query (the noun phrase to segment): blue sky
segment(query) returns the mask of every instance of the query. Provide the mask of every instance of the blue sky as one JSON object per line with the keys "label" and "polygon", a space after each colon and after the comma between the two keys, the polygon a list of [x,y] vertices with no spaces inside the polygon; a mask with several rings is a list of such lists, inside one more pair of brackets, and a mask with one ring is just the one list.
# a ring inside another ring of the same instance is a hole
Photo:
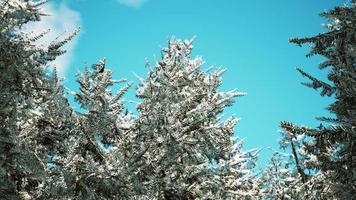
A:
{"label": "blue sky", "polygon": [[[92,64],[105,56],[109,68],[114,71],[114,78],[126,78],[135,84],[124,98],[128,100],[134,100],[134,91],[137,80],[133,73],[146,77],[145,58],[154,63],[155,57],[160,59],[160,48],[165,46],[170,35],[183,39],[190,38],[196,35],[194,55],[201,55],[206,62],[206,66],[212,65],[228,69],[223,77],[222,91],[236,89],[247,93],[247,96],[238,98],[234,106],[227,109],[226,115],[234,115],[242,119],[235,128],[237,136],[245,140],[245,148],[262,148],[259,162],[261,166],[265,165],[272,152],[267,147],[278,148],[279,129],[279,121],[286,120],[299,124],[314,127],[320,124],[314,117],[329,115],[325,109],[332,99],[320,97],[317,92],[300,84],[305,79],[295,71],[295,67],[301,67],[317,77],[325,78],[325,73],[317,69],[317,64],[323,60],[319,57],[309,58],[304,57],[309,47],[301,47],[288,43],[289,38],[315,35],[324,31],[320,24],[327,22],[317,14],[345,2],[341,0],[223,0],[109,0],[102,1],[95,0],[55,1],[51,0],[48,9],[53,13],[51,25],[55,24],[54,33],[60,33],[66,30],[70,31],[76,26],[81,26],[81,32],[72,44],[67,47],[69,51],[65,58],[65,62],[58,62],[57,67],[65,78],[65,86],[75,91],[79,89],[75,81],[75,75],[78,70],[82,70],[85,63]],[[134,104],[127,104],[133,112]]]}

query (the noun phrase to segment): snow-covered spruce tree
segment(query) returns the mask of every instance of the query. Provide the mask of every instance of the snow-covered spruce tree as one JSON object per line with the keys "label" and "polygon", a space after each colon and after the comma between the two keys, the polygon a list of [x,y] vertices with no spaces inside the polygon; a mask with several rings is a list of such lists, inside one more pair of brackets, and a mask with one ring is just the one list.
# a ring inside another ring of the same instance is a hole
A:
{"label": "snow-covered spruce tree", "polygon": [[243,141],[239,140],[235,140],[233,145],[230,146],[229,155],[228,159],[222,159],[217,163],[216,167],[212,167],[206,171],[206,175],[202,177],[201,182],[197,187],[201,194],[201,199],[261,199],[261,196],[259,188],[259,183],[256,178],[252,170],[255,166],[255,162],[257,161],[257,148],[246,152],[242,150]]}
{"label": "snow-covered spruce tree", "polygon": [[269,164],[263,172],[262,176],[260,178],[260,182],[261,192],[263,199],[276,199],[281,200],[279,199],[292,200],[298,200],[302,199],[303,195],[303,183],[301,178],[297,172],[294,167],[294,161],[289,160],[288,157],[291,155],[278,152],[274,152],[274,153],[270,160]]}
{"label": "snow-covered spruce tree", "polygon": [[37,136],[42,133],[36,130],[42,114],[41,109],[41,105],[47,101],[46,94],[53,93],[53,88],[48,87],[51,80],[44,72],[44,67],[48,62],[53,60],[58,56],[65,52],[60,48],[74,36],[74,34],[61,41],[52,42],[47,48],[40,48],[33,44],[46,33],[25,33],[21,32],[21,27],[31,21],[39,21],[41,14],[38,7],[45,2],[38,2],[36,3],[26,0],[12,0],[10,1],[0,0],[0,113],[0,123],[1,127],[0,144],[0,199],[14,199],[35,198],[43,184],[47,174],[46,156],[48,148],[42,148],[41,143]]}
{"label": "snow-covered spruce tree", "polygon": [[297,135],[297,136],[287,131],[282,131],[282,137],[279,142],[282,149],[291,153],[285,153],[275,152],[271,158],[270,162],[260,179],[260,186],[264,199],[301,199],[305,198],[309,199],[314,192],[312,189],[311,184],[312,182],[315,187],[318,183],[311,179],[317,171],[314,165],[318,162],[316,156],[307,152],[306,147],[310,144],[310,140],[307,135],[303,134]]}
{"label": "snow-covered spruce tree", "polygon": [[[328,82],[319,80],[298,68],[298,71],[312,81],[304,84],[315,89],[321,89],[321,96],[331,96],[336,99],[327,109],[337,117],[329,118],[324,117],[318,118],[326,123],[317,128],[313,128],[299,127],[289,123],[282,122],[281,126],[284,130],[297,137],[302,134],[308,135],[311,141],[305,145],[305,149],[308,154],[316,156],[317,162],[310,163],[317,171],[316,175],[309,179],[320,183],[312,189],[315,194],[314,198],[343,199],[356,199],[356,84],[356,1],[352,0],[351,5],[335,7],[330,11],[320,14],[328,19],[330,23],[325,26],[328,30],[327,32],[313,37],[296,39],[291,39],[291,42],[300,45],[307,43],[312,43],[311,51],[307,56],[320,55],[327,59],[319,65],[320,69],[328,69]],[[313,185],[313,182],[309,182],[308,185]],[[322,180],[325,184],[320,184]]]}
{"label": "snow-covered spruce tree", "polygon": [[122,137],[131,129],[131,120],[130,113],[124,113],[124,107],[121,98],[131,85],[129,84],[120,89],[117,94],[113,94],[109,88],[117,83],[124,82],[126,80],[113,80],[111,71],[106,68],[105,60],[100,60],[98,64],[92,65],[92,71],[85,69],[84,74],[79,74],[77,80],[80,85],[80,91],[75,96],[75,98],[86,112],[77,116],[77,127],[76,144],[73,145],[74,149],[65,167],[73,184],[67,189],[71,190],[75,198],[84,199],[124,199],[129,197],[132,190],[129,187],[129,176],[124,172],[125,164],[123,160],[121,144]]}
{"label": "snow-covered spruce tree", "polygon": [[70,194],[67,188],[71,183],[67,181],[67,174],[65,166],[73,151],[73,145],[76,141],[76,128],[77,116],[69,104],[66,95],[66,91],[58,78],[55,69],[49,77],[49,81],[45,82],[44,87],[46,88],[50,88],[43,93],[42,98],[44,99],[37,110],[36,126],[31,128],[32,134],[28,134],[30,140],[36,142],[28,142],[35,147],[36,152],[40,153],[41,157],[46,165],[46,178],[39,188],[36,189],[33,196],[34,199],[67,199]]}
{"label": "snow-covered spruce tree", "polygon": [[[217,92],[218,87],[221,83],[220,75],[224,72],[220,70],[216,70],[210,73],[201,69],[203,62],[202,57],[190,58],[192,49],[192,40],[183,40],[170,39],[167,48],[162,49],[162,59],[158,61],[154,69],[149,69],[147,80],[142,80],[137,89],[137,96],[143,100],[137,107],[139,114],[138,118],[132,128],[132,133],[125,138],[127,151],[125,157],[129,160],[128,167],[136,177],[133,181],[133,186],[137,196],[153,199],[217,199],[236,195],[244,196],[250,188],[249,184],[243,185],[249,181],[251,163],[247,164],[247,160],[253,161],[253,156],[241,151],[241,146],[233,144],[233,128],[236,121],[233,117],[223,121],[220,115],[224,108],[231,105],[234,97],[243,95],[234,91],[224,92]],[[212,170],[214,165],[218,165],[218,169]],[[221,181],[228,178],[229,182]],[[237,183],[237,180],[244,180],[245,181]],[[238,161],[240,157],[243,161]]]}

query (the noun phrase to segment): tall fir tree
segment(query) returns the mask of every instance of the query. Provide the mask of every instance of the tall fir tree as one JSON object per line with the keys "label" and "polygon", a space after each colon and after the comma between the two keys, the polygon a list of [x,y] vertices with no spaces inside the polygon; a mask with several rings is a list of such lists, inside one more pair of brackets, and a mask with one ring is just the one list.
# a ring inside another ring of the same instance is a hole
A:
{"label": "tall fir tree", "polygon": [[243,200],[261,199],[262,195],[259,187],[259,183],[254,172],[254,168],[256,163],[259,150],[255,149],[247,151],[242,151],[243,141],[236,138],[233,145],[229,147],[229,154],[228,158],[219,160],[214,167],[210,167],[202,178],[200,183],[197,187],[201,195],[198,199],[245,199]]}
{"label": "tall fir tree", "polygon": [[127,161],[123,160],[122,141],[123,136],[127,134],[131,128],[131,116],[129,112],[124,113],[124,106],[121,98],[129,88],[130,83],[123,87],[114,95],[110,87],[118,83],[125,82],[125,80],[113,80],[111,71],[107,69],[105,60],[100,60],[98,64],[92,65],[92,70],[85,69],[84,73],[78,75],[77,81],[80,85],[80,92],[76,93],[75,98],[84,110],[84,113],[79,113],[77,119],[77,126],[76,143],[66,166],[66,170],[72,174],[72,180],[76,183],[71,185],[70,189],[75,198],[84,199],[113,199],[128,198],[131,193],[130,185],[127,173],[125,173],[125,164]]}
{"label": "tall fir tree", "polygon": [[46,48],[40,48],[33,43],[42,38],[46,33],[25,33],[20,30],[26,23],[31,22],[39,21],[42,14],[38,8],[46,1],[12,0],[10,1],[0,0],[0,7],[0,113],[1,134],[0,139],[0,199],[27,199],[36,198],[45,180],[48,173],[46,159],[47,153],[51,147],[47,148],[37,138],[40,133],[37,126],[43,113],[41,109],[43,108],[43,104],[48,103],[49,99],[43,97],[47,94],[52,93],[54,88],[50,87],[51,78],[46,75],[44,67],[58,56],[66,52],[60,48],[73,37],[75,33],[60,41],[54,41]]}
{"label": "tall fir tree", "polygon": [[263,172],[259,180],[260,182],[261,193],[262,199],[275,199],[282,200],[280,199],[289,200],[301,200],[304,195],[303,183],[301,178],[294,166],[294,161],[288,158],[290,155],[278,152],[274,152],[269,164]]}
{"label": "tall fir tree", "polygon": [[252,170],[257,157],[257,150],[246,152],[242,150],[242,141],[234,140],[233,128],[236,122],[234,118],[224,119],[221,115],[225,107],[229,106],[234,102],[233,98],[242,94],[234,91],[218,92],[223,70],[216,70],[212,72],[202,70],[203,60],[199,57],[191,60],[192,41],[170,40],[167,48],[163,49],[163,56],[154,69],[150,69],[148,80],[142,80],[136,95],[143,100],[138,106],[139,116],[133,124],[129,113],[125,113],[121,98],[129,86],[125,86],[115,95],[108,88],[119,81],[113,80],[104,60],[94,65],[91,71],[87,70],[78,76],[80,91],[75,96],[85,112],[74,112],[65,96],[66,92],[55,71],[50,76],[45,73],[47,64],[66,51],[60,48],[76,34],[75,32],[63,40],[53,42],[47,47],[41,48],[33,44],[46,34],[26,33],[20,32],[22,26],[28,22],[40,20],[39,6],[46,2],[24,0],[0,1],[0,71],[1,124],[0,147],[0,199],[128,199],[132,198],[167,199],[258,199],[258,190]]}
{"label": "tall fir tree", "polygon": [[[136,176],[133,180],[133,187],[138,195],[145,196],[151,199],[208,199],[221,198],[228,193],[237,193],[241,194],[250,188],[246,185],[242,186],[235,182],[234,178],[245,178],[250,175],[251,165],[240,166],[231,159],[244,155],[246,160],[253,160],[252,156],[248,156],[241,151],[241,146],[234,146],[233,129],[236,121],[233,117],[224,121],[220,115],[226,107],[232,105],[234,97],[244,95],[235,91],[223,92],[218,92],[218,88],[221,83],[221,75],[224,70],[216,70],[210,73],[201,69],[204,62],[201,57],[191,58],[191,52],[193,48],[192,40],[177,40],[173,38],[168,41],[168,47],[162,50],[162,59],[158,61],[154,69],[149,68],[147,80],[142,79],[137,89],[137,95],[142,101],[138,106],[139,115],[132,129],[132,133],[126,137],[128,166]],[[224,177],[230,176],[231,183],[220,182],[215,176]],[[221,170],[211,170],[213,164],[217,164]],[[213,195],[218,191],[222,196],[218,197]],[[210,181],[209,177],[216,179]]]}
{"label": "tall fir tree", "polygon": [[[311,52],[306,56],[320,55],[327,59],[319,65],[319,69],[328,69],[328,82],[322,81],[310,75],[301,69],[297,69],[302,75],[310,79],[311,83],[303,83],[307,86],[316,89],[321,89],[321,96],[330,96],[336,100],[327,108],[336,118],[321,117],[319,119],[325,123],[316,128],[310,128],[297,126],[287,122],[282,122],[281,127],[293,137],[298,137],[305,134],[308,138],[303,147],[309,156],[316,156],[316,162],[309,162],[307,166],[302,166],[299,172],[306,183],[312,187],[308,193],[314,195],[308,197],[314,199],[356,199],[356,107],[356,1],[352,0],[350,5],[339,6],[321,14],[321,15],[329,20],[329,24],[325,25],[327,32],[313,37],[293,39],[290,42],[300,45],[307,43],[312,43]],[[308,178],[302,175],[305,167],[316,169],[315,175]],[[304,163],[296,163],[297,166]]]}
{"label": "tall fir tree", "polygon": [[[315,199],[315,191],[313,187],[317,185],[316,179],[311,180],[316,174],[317,170],[314,166],[318,161],[315,155],[308,153],[306,149],[307,144],[310,142],[308,136],[305,134],[301,134],[296,136],[287,131],[282,131],[282,137],[279,143],[282,150],[292,153],[283,153],[276,151],[273,154],[270,161],[259,180],[261,192],[263,199]],[[313,185],[309,184],[313,182]]]}
{"label": "tall fir tree", "polygon": [[68,162],[67,160],[70,156],[72,152],[73,140],[75,133],[76,122],[77,116],[69,104],[66,91],[62,84],[61,80],[58,79],[56,71],[55,69],[52,74],[48,76],[49,80],[44,85],[47,90],[42,93],[43,102],[38,106],[37,113],[36,122],[31,129],[32,133],[28,134],[30,140],[28,144],[32,145],[37,153],[41,156],[46,167],[47,174],[45,179],[40,188],[35,189],[36,193],[33,197],[35,199],[58,199],[67,197],[67,184],[63,181],[66,174],[62,167]]}

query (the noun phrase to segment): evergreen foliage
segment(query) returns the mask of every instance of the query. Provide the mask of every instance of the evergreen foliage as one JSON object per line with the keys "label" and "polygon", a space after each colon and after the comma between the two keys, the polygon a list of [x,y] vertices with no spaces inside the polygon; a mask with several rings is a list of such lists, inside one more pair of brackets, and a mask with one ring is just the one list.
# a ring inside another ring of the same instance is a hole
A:
{"label": "evergreen foliage", "polygon": [[[27,0],[14,0],[8,1],[0,0],[0,7],[0,113],[1,134],[0,139],[0,199],[25,199],[34,198],[41,194],[41,188],[48,175],[46,158],[50,151],[56,150],[55,143],[61,141],[61,137],[56,139],[56,133],[49,131],[47,136],[48,140],[40,135],[45,134],[41,130],[41,124],[49,122],[48,126],[54,126],[53,129],[62,128],[57,126],[54,121],[43,121],[43,116],[47,116],[46,107],[55,102],[51,98],[56,92],[52,86],[52,78],[45,75],[44,68],[46,64],[65,52],[61,47],[71,39],[76,33],[76,32],[61,41],[53,42],[46,48],[39,48],[33,43],[43,37],[45,33],[27,33],[21,32],[21,27],[25,24],[31,21],[39,21],[41,14],[38,7],[44,3],[43,1],[35,3]],[[56,140],[49,142],[50,138]],[[64,118],[58,121],[65,120]]]}
{"label": "evergreen foliage", "polygon": [[[287,122],[282,122],[281,126],[286,133],[283,137],[285,141],[289,141],[289,146],[292,151],[295,167],[298,172],[298,176],[304,184],[304,194],[303,198],[318,199],[356,199],[356,134],[355,130],[356,124],[356,14],[356,2],[353,0],[350,5],[340,6],[336,7],[329,11],[320,14],[329,20],[329,24],[325,25],[327,32],[313,37],[291,39],[290,42],[300,45],[307,43],[312,43],[311,52],[306,56],[322,55],[326,60],[320,64],[319,69],[328,69],[327,83],[318,79],[299,68],[297,70],[311,81],[305,85],[314,89],[320,89],[322,96],[330,96],[336,100],[327,108],[336,118],[331,118],[324,117],[318,118],[325,123],[316,128],[310,128],[297,126]],[[299,147],[294,145],[295,138],[306,137]],[[315,172],[308,176],[304,173],[307,169]],[[297,152],[303,152],[304,156],[300,156]]]}
{"label": "evergreen foliage", "polygon": [[82,110],[75,112],[68,102],[67,93],[55,69],[51,71],[49,63],[64,53],[63,46],[77,34],[78,30],[61,40],[57,39],[44,48],[34,44],[48,33],[23,32],[22,28],[26,23],[39,21],[45,14],[40,12],[40,7],[47,1],[13,0],[0,0],[0,194],[0,200],[55,199],[183,199],[356,199],[356,119],[355,114],[356,72],[356,4],[355,0],[349,5],[336,7],[330,11],[320,14],[328,19],[327,32],[313,37],[292,39],[291,42],[300,45],[312,43],[311,52],[306,56],[321,55],[327,59],[318,68],[328,68],[328,81],[321,81],[301,69],[296,69],[312,82],[303,85],[320,90],[321,95],[332,97],[336,100],[327,108],[336,118],[321,117],[323,124],[316,128],[298,126],[288,122],[281,122],[282,131],[281,148],[289,150],[291,154],[273,153],[270,164],[257,179],[254,169],[259,151],[255,149],[243,151],[243,142],[234,136],[234,129],[237,119],[233,117],[225,118],[222,114],[225,108],[231,106],[236,98],[245,94],[234,91],[220,92],[219,88],[224,70],[212,68],[204,69],[204,60],[199,56],[192,58],[193,40],[169,39],[167,47],[162,49],[162,56],[153,67],[147,64],[148,72],[147,77],[139,79],[140,83],[136,89],[136,96],[141,100],[137,106],[138,116],[134,116],[125,108],[122,98],[130,87],[130,82],[114,93],[113,87],[127,80],[114,80],[104,58],[77,76],[79,90],[74,95]]}
{"label": "evergreen foliage", "polygon": [[[251,170],[253,166],[256,155],[247,153],[241,151],[241,145],[235,144],[233,138],[233,128],[237,119],[230,118],[223,122],[219,115],[223,109],[233,103],[233,97],[244,95],[235,91],[223,92],[218,92],[217,89],[221,82],[220,76],[224,71],[216,70],[210,73],[201,69],[204,62],[200,57],[190,58],[192,47],[192,40],[177,40],[173,38],[169,40],[168,47],[162,50],[162,59],[158,61],[155,68],[149,70],[147,80],[142,79],[137,91],[137,96],[143,100],[138,106],[139,115],[133,127],[133,134],[126,140],[130,142],[129,151],[129,166],[137,176],[137,180],[134,180],[136,190],[151,199],[199,199],[232,198],[239,195],[240,197],[249,196],[250,184],[242,185],[241,179],[247,182],[253,178]],[[210,166],[217,163],[217,170]]]}
{"label": "evergreen foliage", "polygon": [[39,47],[34,44],[47,33],[22,32],[21,27],[31,21],[39,21],[44,14],[39,11],[40,6],[46,2],[23,0],[6,1],[2,0],[0,12],[1,22],[0,55],[1,117],[0,156],[0,199],[175,199],[254,199],[258,192],[252,171],[257,157],[257,151],[253,150],[246,152],[242,151],[242,141],[233,139],[233,128],[237,119],[231,118],[224,121],[220,115],[226,107],[233,103],[233,98],[242,94],[234,91],[224,92],[217,92],[223,70],[202,71],[203,60],[199,57],[190,60],[192,41],[170,40],[167,48],[162,50],[163,56],[154,69],[150,69],[147,80],[142,80],[136,95],[143,100],[138,106],[139,115],[135,120],[125,108],[121,99],[131,84],[126,85],[114,95],[110,87],[126,80],[113,80],[111,71],[107,69],[105,59],[93,65],[91,70],[85,69],[84,73],[78,74],[79,91],[75,95],[75,100],[82,106],[82,112],[73,111],[66,97],[66,92],[55,70],[48,70],[49,62],[65,52],[61,47],[73,38],[77,31],[60,41],[56,40],[46,47]]}
{"label": "evergreen foliage", "polygon": [[288,155],[283,154],[276,151],[271,158],[270,163],[263,172],[262,177],[261,175],[260,181],[261,193],[264,199],[278,199],[295,200],[302,199],[303,195],[303,188],[302,180],[297,172],[294,167],[293,161],[289,160]]}
{"label": "evergreen foliage", "polygon": [[124,107],[121,98],[131,85],[124,86],[116,95],[111,92],[110,87],[117,83],[125,82],[125,80],[113,80],[111,71],[107,69],[105,60],[100,60],[98,64],[92,65],[92,71],[85,70],[83,74],[78,74],[77,80],[80,85],[80,92],[76,93],[75,97],[85,111],[85,114],[78,114],[77,119],[77,131],[74,149],[70,156],[69,162],[66,166],[68,171],[75,177],[75,183],[72,188],[75,197],[82,199],[120,199],[130,194],[129,183],[125,176],[125,161],[121,155],[122,151],[122,137],[130,130],[132,121],[129,113],[124,113]]}

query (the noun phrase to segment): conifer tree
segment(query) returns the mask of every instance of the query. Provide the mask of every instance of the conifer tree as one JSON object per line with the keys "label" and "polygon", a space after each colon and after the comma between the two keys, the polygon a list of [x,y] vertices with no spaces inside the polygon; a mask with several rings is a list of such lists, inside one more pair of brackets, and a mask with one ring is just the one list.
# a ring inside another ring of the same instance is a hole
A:
{"label": "conifer tree", "polygon": [[113,94],[110,87],[126,80],[113,80],[111,71],[107,69],[105,60],[100,60],[98,64],[92,65],[92,71],[85,69],[84,74],[79,74],[77,80],[80,85],[80,92],[76,93],[75,97],[85,111],[84,113],[79,113],[77,117],[77,122],[76,135],[74,147],[65,169],[72,175],[71,178],[76,182],[67,189],[71,190],[75,198],[84,199],[104,199],[123,198],[130,194],[129,184],[126,179],[124,169],[126,161],[122,158],[122,137],[131,129],[131,118],[128,112],[124,113],[124,106],[121,98],[131,85],[129,84],[120,89],[117,94]]}
{"label": "conifer tree", "polygon": [[[282,122],[281,125],[284,130],[294,137],[305,135],[309,138],[303,147],[308,155],[317,157],[315,162],[308,162],[309,166],[302,166],[316,169],[316,174],[310,177],[304,177],[304,181],[313,188],[308,192],[314,194],[308,198],[335,199],[356,199],[356,128],[356,31],[356,1],[352,0],[350,5],[338,6],[327,12],[320,14],[329,20],[329,24],[325,25],[327,32],[313,37],[292,39],[291,42],[300,45],[307,43],[312,43],[311,52],[306,56],[321,55],[326,59],[319,66],[320,69],[328,69],[327,81],[322,81],[310,75],[301,69],[297,69],[302,75],[310,79],[311,83],[303,83],[307,86],[316,89],[320,89],[322,96],[330,96],[336,100],[327,108],[336,118],[330,118],[324,117],[318,118],[325,123],[316,128],[310,128],[297,126],[287,122]],[[299,174],[303,174],[303,169],[302,167]]]}
{"label": "conifer tree", "polygon": [[243,141],[239,140],[235,140],[233,145],[230,147],[230,151],[228,159],[223,159],[218,162],[216,167],[213,167],[208,170],[207,171],[206,175],[202,177],[202,182],[198,187],[203,195],[200,199],[249,199],[247,200],[256,199],[261,199],[262,196],[260,190],[258,183],[253,170],[256,164],[258,151],[257,149],[253,149],[248,151],[243,151],[242,149]]}
{"label": "conifer tree", "polygon": [[75,134],[76,120],[77,116],[70,106],[67,99],[65,90],[57,76],[55,69],[52,75],[48,75],[48,80],[44,86],[47,90],[42,95],[43,103],[39,104],[37,115],[36,122],[29,135],[30,140],[35,142],[28,142],[40,156],[46,166],[46,178],[39,189],[38,187],[35,191],[34,199],[57,199],[60,197],[65,198],[67,185],[63,180],[66,174],[62,167],[67,163],[67,159],[72,153],[71,149],[73,145],[73,139]]}
{"label": "conifer tree", "polygon": [[48,87],[51,80],[44,72],[44,67],[58,56],[66,52],[60,48],[73,37],[75,33],[60,41],[54,41],[46,48],[40,48],[33,43],[45,35],[45,33],[27,33],[21,32],[21,27],[31,21],[39,21],[41,14],[38,7],[46,2],[42,1],[33,2],[26,0],[12,0],[10,1],[0,0],[0,6],[0,113],[1,134],[0,139],[0,199],[25,199],[36,198],[48,173],[46,160],[47,150],[53,147],[44,148],[45,144],[40,144],[43,139],[37,140],[37,136],[42,133],[36,130],[42,114],[42,105],[50,100],[43,96],[53,92],[53,88]]}
{"label": "conifer tree", "polygon": [[296,199],[311,198],[310,192],[312,192],[310,183],[316,181],[310,181],[313,176],[314,176],[317,169],[313,166],[318,162],[315,155],[309,154],[306,150],[306,146],[308,143],[308,137],[304,134],[298,135],[297,137],[289,132],[283,130],[282,135],[282,139],[279,141],[281,149],[292,152],[290,154],[286,153],[274,152],[269,164],[263,173],[259,181],[262,195],[264,199]]}
{"label": "conifer tree", "polygon": [[82,115],[79,124],[82,131],[85,135],[87,141],[84,145],[89,147],[82,154],[93,153],[94,159],[100,162],[103,160],[101,153],[102,149],[95,141],[99,139],[102,145],[106,147],[110,146],[116,140],[120,137],[120,133],[125,130],[129,130],[130,126],[129,121],[124,114],[124,107],[121,98],[131,85],[128,85],[119,90],[117,94],[113,94],[109,87],[116,83],[125,82],[125,80],[112,80],[112,72],[106,68],[105,60],[100,60],[98,64],[92,65],[93,71],[89,72],[86,68],[84,74],[79,75],[77,80],[80,85],[80,92],[76,94],[76,100],[80,103],[81,107],[88,112]]}
{"label": "conifer tree", "polygon": [[233,129],[237,119],[232,118],[224,119],[221,114],[225,108],[233,103],[233,98],[242,94],[234,91],[218,92],[223,70],[216,70],[212,72],[202,70],[203,60],[199,57],[191,60],[192,41],[169,40],[168,48],[164,49],[162,58],[154,69],[150,69],[148,80],[141,80],[141,84],[137,89],[137,96],[143,100],[138,106],[139,115],[133,124],[129,111],[125,112],[121,98],[130,86],[125,86],[114,95],[109,87],[121,81],[112,80],[112,72],[106,69],[105,59],[94,65],[91,71],[87,69],[77,76],[81,91],[74,96],[85,112],[74,112],[70,106],[66,97],[66,92],[55,70],[46,75],[48,63],[65,52],[61,47],[75,36],[75,32],[63,40],[53,42],[46,48],[36,46],[34,42],[42,38],[46,33],[21,33],[21,27],[29,21],[39,21],[42,14],[38,9],[45,1],[14,0],[10,1],[0,0],[0,102],[1,122],[0,149],[0,199],[130,199],[134,198],[165,199],[256,199],[258,191],[252,170],[257,156],[257,150],[242,152],[242,141],[234,140]]}
{"label": "conifer tree", "polygon": [[269,164],[264,171],[260,179],[260,183],[261,191],[263,199],[278,199],[293,200],[302,199],[303,195],[302,191],[303,184],[299,175],[294,167],[294,163],[287,159],[288,155],[283,154],[276,151],[271,158]]}
{"label": "conifer tree", "polygon": [[[236,122],[235,118],[230,118],[224,121],[219,114],[223,112],[224,108],[231,105],[234,97],[244,95],[235,91],[223,92],[217,92],[218,87],[221,83],[220,77],[224,70],[216,70],[210,73],[201,69],[204,62],[199,56],[191,60],[192,40],[177,40],[173,38],[169,40],[168,47],[162,50],[162,59],[158,61],[154,69],[149,69],[147,80],[142,79],[137,89],[137,96],[143,100],[138,106],[139,116],[132,128],[132,132],[125,140],[127,144],[127,151],[128,167],[136,176],[133,180],[133,187],[137,194],[152,199],[203,199],[214,198],[215,192],[219,191],[220,198],[227,194],[236,192],[242,194],[241,190],[248,190],[248,186],[244,187],[234,182],[234,178],[244,178],[250,175],[248,171],[242,172],[241,167],[245,170],[250,170],[251,166],[240,166],[235,159],[244,154],[247,161],[251,157],[240,151],[241,146],[234,146],[233,135],[233,128]],[[222,177],[231,176],[231,182],[227,183],[219,182],[217,176]],[[213,164],[217,164],[221,170],[211,170]],[[211,181],[209,177],[217,179]]]}

